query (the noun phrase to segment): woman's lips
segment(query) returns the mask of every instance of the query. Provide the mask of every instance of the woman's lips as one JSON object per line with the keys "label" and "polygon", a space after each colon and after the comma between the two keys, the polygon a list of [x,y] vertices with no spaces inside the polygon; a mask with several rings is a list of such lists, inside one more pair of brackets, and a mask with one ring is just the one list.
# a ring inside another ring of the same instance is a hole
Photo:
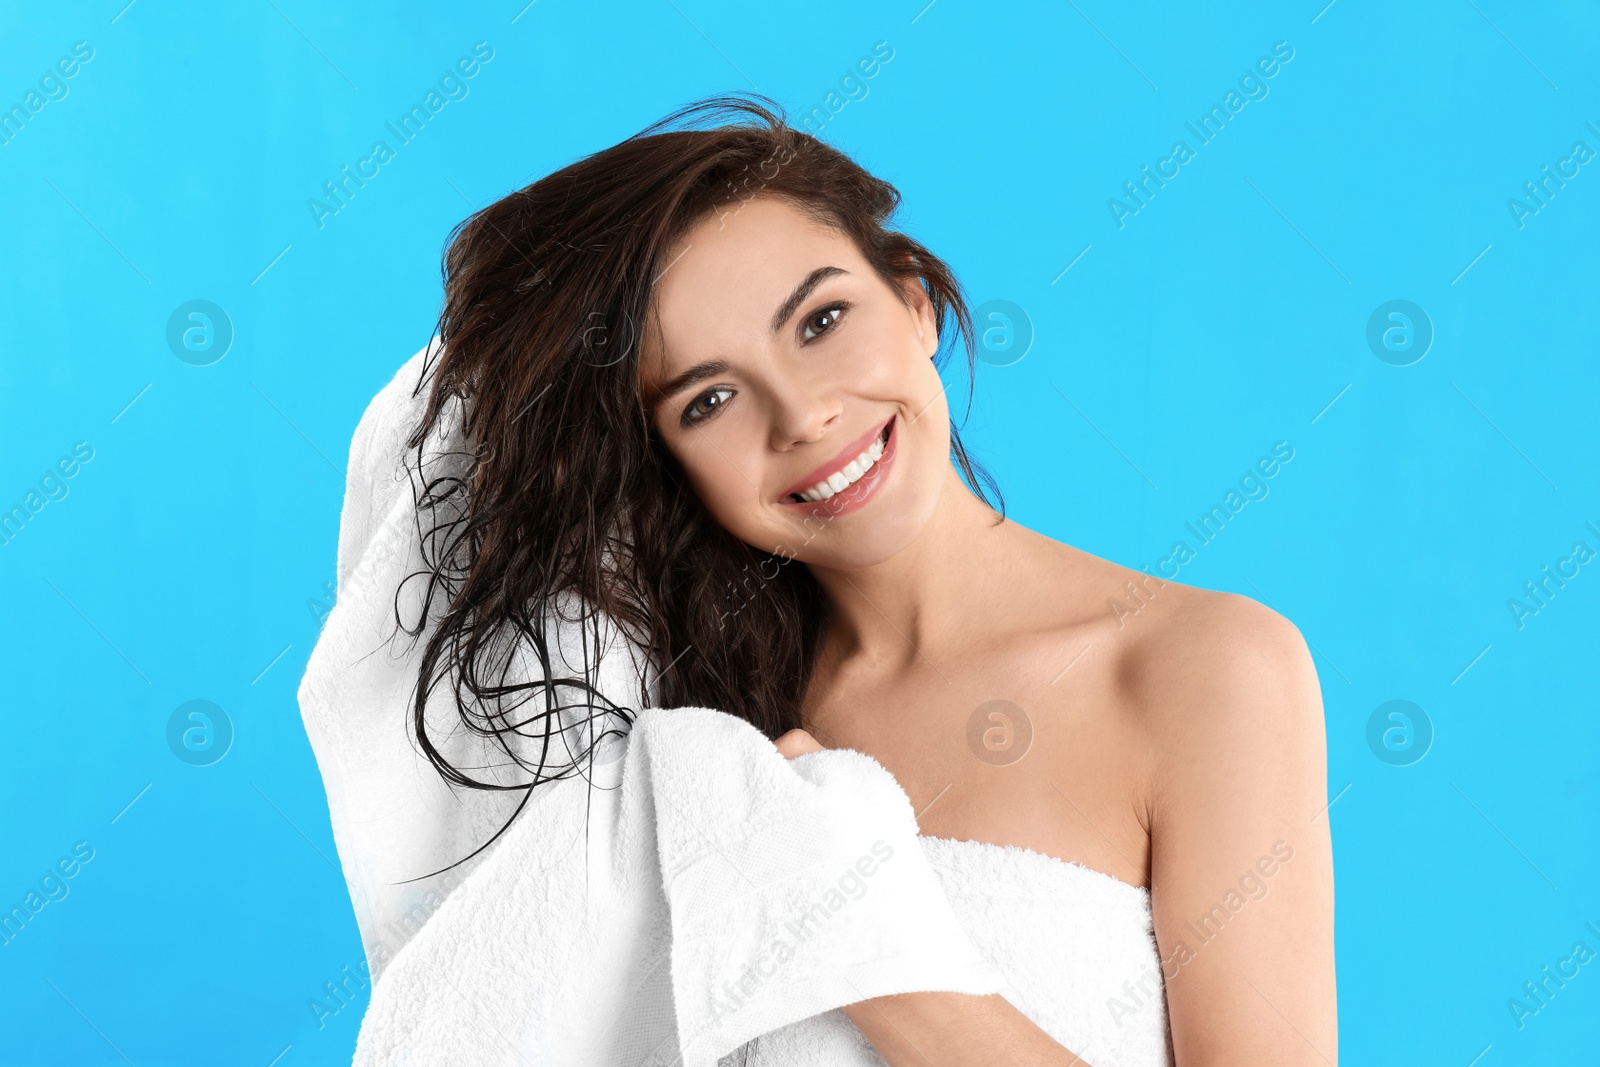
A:
{"label": "woman's lips", "polygon": [[[854,511],[865,505],[876,493],[891,472],[898,452],[897,419],[892,417],[886,425],[888,434],[881,456],[860,479],[826,499],[814,501],[796,501],[785,495],[782,505],[802,513],[828,519],[835,518]],[[849,455],[851,459],[875,439],[869,434],[859,449]],[[807,481],[806,488],[817,483]],[[884,432],[885,427],[880,427],[878,433]]]}
{"label": "woman's lips", "polygon": [[831,460],[816,468],[781,494],[780,501],[789,503],[792,495],[800,495],[842,470],[868,448],[874,440],[883,436],[886,427],[895,420],[892,415],[889,420],[876,426],[847,445]]}

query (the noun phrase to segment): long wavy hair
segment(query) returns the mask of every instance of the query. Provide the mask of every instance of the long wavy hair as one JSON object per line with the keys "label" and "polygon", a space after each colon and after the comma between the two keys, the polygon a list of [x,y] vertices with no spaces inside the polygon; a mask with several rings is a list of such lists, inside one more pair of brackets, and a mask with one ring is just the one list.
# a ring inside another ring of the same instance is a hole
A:
{"label": "long wavy hair", "polygon": [[[425,592],[413,638],[433,619],[412,700],[412,733],[445,780],[468,788],[526,790],[513,820],[538,784],[579,773],[606,735],[622,733],[637,711],[599,692],[592,655],[608,619],[644,654],[655,682],[654,706],[703,706],[737,715],[773,739],[801,724],[800,708],[827,623],[825,598],[809,569],[735,539],[710,517],[647,417],[638,382],[640,329],[651,309],[652,289],[676,243],[698,222],[759,196],[779,196],[850,238],[885,282],[920,279],[931,300],[940,337],[936,367],[948,361],[951,322],[964,344],[969,385],[974,370],[972,321],[961,286],[947,265],[910,236],[887,227],[901,194],[834,148],[788,125],[780,106],[766,97],[745,93],[693,102],[614,146],[581,159],[477,211],[453,230],[443,258],[444,292],[429,399],[406,447],[420,451],[454,397],[462,400],[463,465],[413,488],[419,510],[434,520],[423,541]],[[461,724],[491,741],[533,777],[514,784],[480,779],[451,764],[429,735],[423,709],[440,676],[452,680]],[[581,678],[553,666],[545,629],[558,617],[585,634]],[[979,498],[1001,497],[992,476],[970,460],[952,425],[951,458]],[[540,665],[533,678],[507,681],[507,649],[530,649]],[[695,124],[713,117],[739,119],[701,129]],[[651,706],[650,684],[640,685],[639,705]]]}

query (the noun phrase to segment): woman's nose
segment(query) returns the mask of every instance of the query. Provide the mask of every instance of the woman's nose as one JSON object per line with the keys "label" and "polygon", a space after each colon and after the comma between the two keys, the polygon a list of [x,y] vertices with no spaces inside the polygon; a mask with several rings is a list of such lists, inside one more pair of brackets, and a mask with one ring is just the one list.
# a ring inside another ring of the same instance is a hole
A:
{"label": "woman's nose", "polygon": [[774,384],[772,437],[771,445],[775,451],[785,452],[803,444],[817,441],[827,433],[840,418],[841,408],[836,391],[823,383],[808,381],[801,376],[792,376]]}

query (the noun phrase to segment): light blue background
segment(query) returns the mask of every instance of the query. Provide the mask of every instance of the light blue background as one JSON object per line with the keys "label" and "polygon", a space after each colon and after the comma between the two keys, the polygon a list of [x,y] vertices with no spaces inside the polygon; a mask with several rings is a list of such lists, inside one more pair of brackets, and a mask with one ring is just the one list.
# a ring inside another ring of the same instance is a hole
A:
{"label": "light blue background", "polygon": [[[905,193],[902,223],[955,266],[975,302],[1012,300],[1031,321],[1032,349],[1011,366],[981,364],[967,441],[1000,479],[1014,519],[1129,566],[1151,566],[1279,440],[1295,455],[1177,579],[1262,599],[1297,624],[1315,652],[1325,700],[1337,875],[1341,1052],[1350,1064],[1551,1064],[1596,1054],[1600,962],[1589,964],[1519,1030],[1506,1002],[1600,927],[1596,677],[1600,566],[1587,565],[1519,630],[1506,603],[1581,540],[1600,551],[1596,424],[1600,163],[1590,163],[1520,229],[1506,203],[1581,140],[1600,152],[1600,17],[1594,4],[1458,0],[1399,5],[1353,0],[1215,5],[892,3],[770,7],[692,0],[624,5],[549,0],[357,9],[286,0],[107,2],[6,5],[0,30],[0,106],[11,107],[79,40],[95,55],[0,151],[1,507],[13,507],[81,440],[94,455],[0,552],[6,694],[0,906],[11,907],[79,840],[95,855],[0,954],[0,1061],[9,1064],[347,1064],[364,998],[318,1026],[306,1002],[362,954],[295,697],[332,571],[348,441],[367,400],[430,335],[440,299],[438,260],[448,229],[472,210],[703,95],[754,86],[798,112],[819,103],[880,39],[895,55],[822,132]],[[495,52],[468,87],[320,230],[306,205],[479,40]],[[1211,143],[1119,230],[1106,201],[1157,159],[1278,40],[1295,55]],[[1369,314],[1391,298],[1420,304],[1436,332],[1425,359],[1403,368],[1379,360],[1364,340]],[[223,306],[236,333],[226,358],[203,368],[176,359],[165,338],[169,314],[192,298]],[[186,766],[167,746],[168,716],[194,698],[222,706],[237,736],[214,766]],[[1368,748],[1368,717],[1393,698],[1423,707],[1436,735],[1420,763],[1391,767]]]}

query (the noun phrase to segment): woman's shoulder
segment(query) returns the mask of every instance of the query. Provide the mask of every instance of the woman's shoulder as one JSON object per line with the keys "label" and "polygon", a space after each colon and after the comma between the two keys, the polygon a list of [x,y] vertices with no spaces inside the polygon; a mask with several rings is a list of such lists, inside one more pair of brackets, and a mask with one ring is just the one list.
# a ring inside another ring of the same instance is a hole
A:
{"label": "woman's shoulder", "polygon": [[1086,644],[1105,646],[1104,676],[1123,718],[1159,749],[1191,754],[1223,742],[1237,755],[1278,749],[1281,743],[1300,744],[1323,733],[1320,688],[1306,641],[1293,623],[1269,606],[1247,596],[1165,580],[1070,547],[1060,554],[1062,587],[1073,586],[1075,624],[1086,634]]}
{"label": "woman's shoulder", "polygon": [[1140,677],[1151,681],[1173,683],[1198,677],[1254,670],[1304,650],[1306,645],[1296,625],[1271,607],[1245,595],[1184,584],[1165,579],[1153,580],[1149,574],[1131,572],[1146,580],[1145,605],[1127,620],[1125,652]]}
{"label": "woman's shoulder", "polygon": [[1248,772],[1265,761],[1319,762],[1325,743],[1320,684],[1307,643],[1298,628],[1278,611],[1250,597],[1163,580],[1147,599],[1144,610],[1127,621],[1117,652],[1118,689],[1129,711],[1140,719],[1153,744],[1155,770],[1211,773]]}
{"label": "woman's shoulder", "polygon": [[1297,629],[1289,620],[1263,603],[1243,595],[1189,585],[1126,566],[1033,531],[1027,531],[1033,557],[1028,566],[1037,566],[1053,578],[1040,585],[1051,596],[1069,595],[1073,607],[1061,620],[1067,624],[1100,629],[1106,638],[1130,655],[1139,658],[1147,669],[1157,671],[1181,658],[1233,654],[1302,641]]}

